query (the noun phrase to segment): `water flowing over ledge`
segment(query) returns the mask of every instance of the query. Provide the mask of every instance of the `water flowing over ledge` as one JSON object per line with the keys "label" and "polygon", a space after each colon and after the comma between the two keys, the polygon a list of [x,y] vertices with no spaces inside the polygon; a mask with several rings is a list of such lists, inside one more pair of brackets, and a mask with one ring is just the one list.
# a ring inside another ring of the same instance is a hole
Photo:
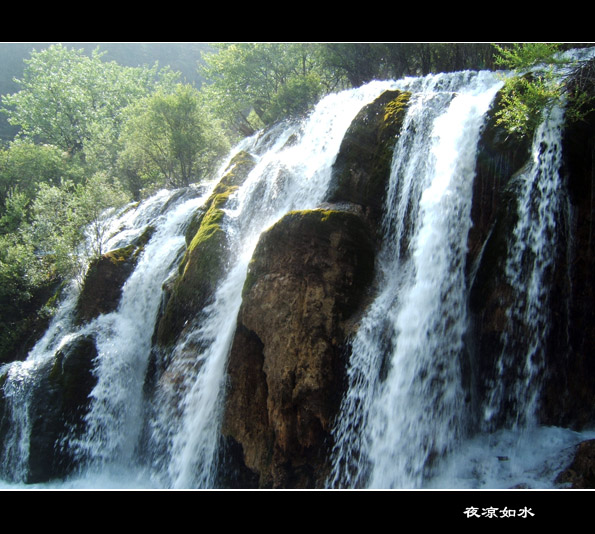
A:
{"label": "water flowing over ledge", "polygon": [[[332,433],[333,444],[326,486],[332,488],[507,488],[522,484],[553,488],[553,476],[568,464],[571,446],[595,434],[537,425],[535,414],[545,362],[542,352],[549,326],[544,311],[558,220],[567,201],[560,177],[562,109],[555,109],[535,134],[531,162],[514,178],[519,188],[516,225],[509,241],[504,278],[518,297],[519,306],[507,310],[508,329],[501,332],[502,353],[494,363],[492,382],[471,410],[463,362],[468,356],[470,282],[466,267],[478,144],[489,110],[503,81],[491,72],[462,72],[371,84],[326,97],[306,119],[284,124],[243,141],[232,152],[213,183],[180,191],[164,191],[111,217],[112,233],[106,251],[130,244],[150,227],[154,229],[124,287],[117,309],[79,325],[74,319],[79,287],[73,285],[46,334],[25,360],[1,367],[6,434],[1,452],[3,487],[116,488],[212,488],[218,485],[221,465],[221,428],[227,384],[226,369],[251,260],[262,235],[289,212],[317,209],[325,203],[335,161],[346,132],[359,111],[389,89],[411,93],[393,155],[380,232],[382,240],[376,260],[374,294],[350,343],[350,358],[346,370],[346,387]],[[176,344],[158,354],[168,364],[166,376],[151,389],[146,387],[156,353],[154,336],[169,282],[177,276],[187,246],[186,233],[198,211],[206,208],[234,156],[246,152],[254,159],[254,165],[241,184],[229,190],[220,221],[230,253],[211,300],[196,318],[189,320]],[[53,365],[57,354],[78,338],[92,337],[96,351],[93,374],[95,378],[82,433],[62,435],[61,447],[77,462],[77,470],[64,480],[29,485],[30,435],[36,420],[31,404],[35,402],[38,377]],[[520,328],[533,334],[521,343],[514,333]],[[518,375],[508,384],[512,368]],[[504,418],[507,425],[492,424]],[[513,414],[502,414],[511,405]]]}

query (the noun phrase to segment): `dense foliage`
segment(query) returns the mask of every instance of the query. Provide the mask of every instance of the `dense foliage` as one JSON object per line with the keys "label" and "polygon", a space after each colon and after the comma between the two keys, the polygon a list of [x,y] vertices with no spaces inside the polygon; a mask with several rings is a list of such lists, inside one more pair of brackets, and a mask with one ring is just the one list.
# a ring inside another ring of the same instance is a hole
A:
{"label": "dense foliage", "polygon": [[[106,60],[97,49],[89,54],[57,44],[32,53],[24,62],[23,76],[14,81],[19,90],[2,96],[2,111],[18,132],[0,148],[0,362],[10,357],[9,352],[31,326],[31,318],[52,312],[46,304],[61,281],[79,277],[87,258],[101,254],[106,228],[103,222],[103,213],[142,195],[143,190],[199,180],[211,163],[208,159],[219,155],[227,146],[224,141],[212,142],[208,120],[196,110],[198,99],[194,89],[181,85],[178,74],[156,66],[130,67]],[[172,148],[148,178],[146,161],[132,156],[134,143],[147,130],[152,130],[152,139]],[[182,166],[181,178],[167,171]],[[158,117],[151,116],[145,109],[161,111]],[[160,127],[165,120],[172,120],[168,129]]]}
{"label": "dense foliage", "polygon": [[136,197],[140,192],[143,183],[161,183],[169,187],[179,187],[188,185],[198,177],[207,175],[213,169],[213,165],[217,158],[228,152],[229,144],[217,122],[201,105],[199,92],[191,86],[179,84],[173,91],[159,91],[152,95],[139,100],[127,110],[127,119],[121,135],[122,149],[119,160],[121,168],[129,179],[129,186]]}
{"label": "dense foliage", "polygon": [[[553,106],[565,100],[566,115],[570,121],[578,121],[587,113],[593,110],[595,90],[593,91],[595,81],[593,60],[578,63],[565,58],[559,53],[563,50],[560,44],[552,43],[521,43],[506,48],[495,45],[497,53],[495,63],[500,67],[510,70],[512,74],[506,77],[502,91],[502,108],[497,114],[497,122],[505,127],[510,133],[523,137],[531,135],[543,117]],[[567,76],[561,77],[561,72]]]}
{"label": "dense foliage", "polygon": [[488,44],[373,43],[225,43],[213,45],[214,52],[202,55],[205,64],[201,69],[201,73],[209,83],[203,90],[216,115],[225,119],[230,127],[244,135],[287,116],[304,112],[323,95],[336,89],[357,86],[375,79],[400,78],[405,75],[426,74],[431,72],[460,70],[468,68],[487,68],[492,66],[493,48]]}

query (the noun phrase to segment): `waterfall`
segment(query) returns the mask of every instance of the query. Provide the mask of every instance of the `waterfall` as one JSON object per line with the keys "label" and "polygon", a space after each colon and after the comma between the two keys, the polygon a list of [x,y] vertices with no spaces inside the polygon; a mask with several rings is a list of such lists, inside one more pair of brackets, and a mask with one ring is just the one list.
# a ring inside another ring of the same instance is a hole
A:
{"label": "waterfall", "polygon": [[[231,238],[232,262],[206,314],[208,318],[189,333],[176,350],[183,350],[186,344],[203,347],[198,356],[198,373],[185,372],[184,383],[188,389],[181,406],[175,407],[183,413],[178,423],[172,428],[172,421],[178,421],[167,411],[157,426],[158,433],[168,440],[167,484],[173,487],[212,487],[215,481],[223,382],[226,360],[236,325],[235,321],[241,302],[241,293],[250,259],[261,233],[289,211],[316,207],[322,201],[327,190],[331,167],[346,130],[361,107],[394,84],[382,82],[370,84],[362,89],[331,95],[322,101],[303,125],[292,125],[277,138],[275,143],[263,150],[256,145],[255,153],[262,152],[254,169],[232,199],[232,206],[226,212],[226,231]],[[299,138],[292,143],[285,142],[294,133]]]}
{"label": "waterfall", "polygon": [[420,487],[433,461],[448,452],[455,443],[463,425],[460,370],[465,322],[466,289],[464,273],[467,235],[470,225],[470,207],[476,148],[484,116],[501,83],[492,73],[458,73],[427,78],[423,87],[414,92],[405,122],[395,150],[384,220],[385,240],[379,263],[382,290],[371,307],[353,342],[350,382],[338,419],[332,485],[383,487]]}
{"label": "waterfall", "polygon": [[[73,313],[78,292],[76,287],[59,312],[47,333],[24,362],[16,362],[2,369],[2,376],[7,378],[4,393],[9,405],[11,431],[4,449],[12,467],[1,476],[19,482],[25,479],[29,435],[28,408],[29,382],[35,382],[34,361],[52,361],[57,350],[77,334],[91,334],[94,338],[98,353],[94,372],[98,381],[92,392],[85,433],[67,444],[83,462],[80,484],[103,485],[131,484],[152,487],[211,487],[215,484],[220,412],[226,363],[249,261],[261,233],[289,211],[317,207],[327,191],[331,167],[347,128],[360,109],[395,83],[389,81],[371,83],[361,88],[328,95],[305,120],[280,125],[264,136],[257,135],[240,143],[221,168],[220,177],[235,152],[246,149],[257,158],[257,164],[241,188],[233,194],[223,223],[233,251],[227,270],[204,317],[177,345],[170,359],[183,370],[181,401],[172,409],[169,391],[156,391],[153,414],[147,408],[143,388],[151,351],[152,337],[162,297],[162,287],[178,267],[185,245],[184,233],[193,215],[209,196],[217,179],[200,192],[163,191],[105,222],[114,231],[101,249],[108,250],[126,245],[150,226],[156,229],[125,286],[117,310],[100,316],[83,326],[73,325]],[[152,447],[163,453],[145,470],[140,450]],[[184,358],[175,359],[192,345],[194,364],[187,370]]]}
{"label": "waterfall", "polygon": [[[282,123],[238,143],[209,182],[176,191],[161,191],[104,219],[109,231],[101,249],[112,250],[129,245],[153,230],[123,288],[117,309],[79,325],[75,319],[80,284],[72,283],[48,329],[24,361],[0,366],[0,487],[28,487],[38,377],[53,365],[59,352],[81,336],[91,338],[98,353],[93,361],[94,382],[82,433],[63,435],[60,443],[77,461],[77,471],[40,487],[85,488],[118,487],[173,488],[216,488],[220,483],[222,452],[221,430],[226,386],[226,369],[249,265],[261,235],[290,211],[319,208],[327,198],[333,165],[345,135],[357,113],[388,89],[410,92],[401,130],[395,143],[382,220],[374,283],[350,343],[344,392],[332,431],[328,488],[499,488],[527,482],[540,486],[569,459],[560,452],[587,435],[538,425],[535,417],[545,364],[543,347],[548,333],[547,292],[562,213],[567,202],[560,174],[563,108],[554,108],[534,134],[531,160],[512,180],[516,189],[515,226],[508,237],[503,277],[518,299],[506,312],[507,327],[501,332],[502,352],[494,363],[494,379],[483,399],[470,399],[462,368],[470,364],[466,335],[469,331],[467,249],[478,143],[489,109],[503,81],[496,73],[468,71],[371,83],[324,97],[307,117]],[[256,163],[245,179],[228,197],[221,223],[231,253],[208,305],[185,324],[180,338],[162,354],[153,342],[169,283],[178,275],[186,244],[186,232],[239,152],[248,152]],[[147,385],[152,363],[161,358],[168,378]],[[499,424],[505,406],[513,408],[504,428]],[[513,384],[503,379],[514,374]]]}
{"label": "waterfall", "polygon": [[[512,427],[524,428],[534,424],[540,389],[540,378],[545,364],[544,353],[550,320],[546,312],[548,305],[548,289],[551,284],[551,272],[555,257],[561,223],[564,192],[559,174],[562,154],[561,133],[565,110],[557,105],[547,114],[535,133],[528,169],[516,177],[518,184],[517,206],[518,220],[511,237],[505,272],[507,279],[516,297],[514,305],[507,310],[507,328],[502,332],[503,350],[497,365],[497,374],[483,413],[484,425],[489,428],[491,420],[505,403],[514,404]],[[515,367],[520,376],[507,392],[503,388],[505,374]]]}
{"label": "waterfall", "polygon": [[[99,381],[91,394],[91,407],[87,416],[88,432],[77,440],[73,440],[68,444],[75,454],[85,457],[95,469],[102,470],[109,464],[130,465],[139,433],[142,410],[142,388],[149,352],[153,326],[160,303],[161,286],[184,248],[184,229],[195,209],[202,204],[208,194],[190,189],[185,191],[162,191],[136,208],[130,206],[105,223],[114,230],[108,236],[103,248],[108,250],[128,244],[152,225],[157,229],[147,245],[137,267],[124,287],[121,301],[117,311],[100,316],[88,323],[78,326],[74,322],[74,310],[80,287],[74,283],[45,335],[35,346],[25,361],[7,365],[5,394],[9,401],[10,426],[3,464],[8,478],[19,481],[25,479],[29,450],[29,401],[36,382],[36,374],[40,368],[52,362],[57,351],[78,335],[93,335],[98,349],[96,374]],[[13,452],[18,445],[19,453],[16,457]]]}

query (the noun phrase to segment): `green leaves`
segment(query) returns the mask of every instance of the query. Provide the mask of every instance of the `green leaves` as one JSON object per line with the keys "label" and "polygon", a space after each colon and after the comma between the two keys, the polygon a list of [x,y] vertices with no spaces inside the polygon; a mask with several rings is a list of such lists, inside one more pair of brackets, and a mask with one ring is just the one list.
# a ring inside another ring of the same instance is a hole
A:
{"label": "green leaves", "polygon": [[214,118],[210,117],[205,110],[197,90],[190,86],[180,84],[170,93],[161,91],[140,101],[128,110],[128,118],[124,126],[121,140],[124,148],[120,158],[121,167],[128,172],[147,177],[161,175],[161,180],[168,186],[175,187],[184,186],[199,180],[212,169],[213,163],[229,149],[227,141],[221,132]]}
{"label": "green leaves", "polygon": [[525,70],[540,64],[549,65],[562,62],[554,57],[560,51],[560,45],[555,43],[515,43],[508,47],[504,47],[497,45],[493,45],[497,53],[495,59],[495,64],[503,68],[520,71]]}
{"label": "green leaves", "polygon": [[326,78],[331,72],[322,68],[319,45],[301,43],[230,43],[215,45],[217,52],[203,57],[206,64],[201,72],[211,83],[202,90],[217,116],[224,119],[242,133],[248,134],[255,129],[283,118],[292,113],[302,111],[316,102],[324,91]]}
{"label": "green leaves", "polygon": [[559,45],[550,43],[517,43],[505,48],[494,44],[497,54],[494,62],[499,66],[512,70],[513,74],[505,77],[504,85],[501,92],[502,98],[500,110],[496,113],[497,123],[505,127],[509,133],[514,134],[520,137],[530,136],[541,121],[544,112],[550,109],[555,103],[560,101],[562,94],[562,85],[561,78],[555,74],[554,67],[563,63],[557,56]]}
{"label": "green leaves", "polygon": [[[512,74],[507,76],[502,91],[502,107],[496,114],[497,122],[506,128],[510,133],[523,137],[531,135],[543,117],[555,104],[564,103],[566,110],[566,120],[571,121],[579,121],[594,109],[593,103],[595,99],[593,60],[577,64],[559,54],[561,45],[553,43],[523,43],[511,45],[507,48],[494,45],[497,52],[496,63],[507,69],[512,69]],[[560,71],[566,71],[567,77],[560,76]]]}
{"label": "green leaves", "polygon": [[517,76],[506,79],[502,91],[502,107],[496,114],[498,124],[502,125],[511,133],[517,134],[521,137],[531,135],[542,119],[543,113],[559,100],[561,95],[561,86],[551,75],[546,74],[541,76]]}
{"label": "green leaves", "polygon": [[114,62],[102,61],[103,54],[96,50],[88,57],[83,50],[70,50],[59,44],[31,54],[30,60],[25,60],[26,66],[22,79],[15,81],[22,87],[18,93],[2,96],[3,112],[7,114],[10,124],[21,127],[21,136],[27,139],[52,144],[71,154],[83,150],[93,139],[93,125],[98,124],[108,125],[116,138],[119,131],[122,110],[133,101],[152,92],[158,87],[172,85],[177,76],[168,70],[157,71],[157,67],[123,67]]}
{"label": "green leaves", "polygon": [[66,181],[57,186],[41,184],[31,207],[31,222],[27,230],[32,242],[36,244],[36,252],[41,256],[48,256],[53,263],[58,274],[66,278],[80,274],[83,262],[89,257],[95,257],[103,253],[102,245],[108,228],[104,218],[104,213],[107,209],[121,206],[129,200],[128,195],[117,185],[111,182],[106,175],[99,173],[94,175],[83,184],[76,184]]}

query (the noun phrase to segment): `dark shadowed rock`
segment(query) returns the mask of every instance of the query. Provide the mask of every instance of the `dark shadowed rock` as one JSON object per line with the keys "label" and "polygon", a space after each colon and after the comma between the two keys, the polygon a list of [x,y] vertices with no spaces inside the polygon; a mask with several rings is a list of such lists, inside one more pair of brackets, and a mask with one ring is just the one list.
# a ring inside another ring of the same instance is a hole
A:
{"label": "dark shadowed rock", "polygon": [[129,246],[107,252],[92,261],[88,269],[77,305],[76,314],[76,322],[80,324],[91,320],[102,314],[109,313],[117,309],[122,293],[122,289],[128,278],[134,270],[140,256],[146,244],[154,232],[154,228],[150,227]]}
{"label": "dark shadowed rock", "polygon": [[410,93],[398,91],[386,91],[372,103],[364,107],[352,122],[345,135],[332,170],[332,176],[328,194],[328,201],[336,203],[343,202],[351,202],[362,206],[371,222],[376,223],[381,215],[389,177],[394,146],[402,125],[410,95]]}
{"label": "dark shadowed rock", "polygon": [[574,457],[570,465],[562,472],[558,476],[555,481],[558,484],[568,485],[569,489],[595,489],[595,440],[589,440],[581,443],[577,446]]}
{"label": "dark shadowed rock", "polygon": [[84,419],[89,407],[89,396],[96,383],[96,378],[93,373],[94,362],[97,352],[93,338],[86,336],[78,336],[57,352],[55,356],[40,369],[30,402],[30,420],[31,428],[28,483],[41,482],[64,476],[73,470],[77,462],[72,450],[65,445],[67,438],[80,437],[85,427]]}
{"label": "dark shadowed rock", "polygon": [[[595,250],[592,232],[595,165],[595,114],[591,113],[580,122],[565,125],[562,141],[562,164],[560,175],[562,181],[561,212],[556,222],[558,239],[554,244],[551,266],[546,274],[548,287],[547,307],[542,310],[547,319],[547,335],[541,356],[544,362],[539,413],[540,422],[547,425],[566,426],[579,429],[595,421],[595,313],[593,289],[595,285]],[[503,333],[507,326],[507,313],[519,300],[508,282],[505,268],[512,234],[517,220],[517,178],[530,158],[528,140],[511,138],[495,123],[493,114],[499,104],[496,100],[479,146],[472,210],[473,227],[469,233],[467,267],[470,284],[471,325],[467,341],[472,354],[469,366],[475,386],[474,394],[480,405],[490,383],[497,379],[505,392],[523,371],[526,342],[532,333],[519,331],[509,335],[507,351],[514,353],[516,346],[519,354],[518,363],[508,363],[506,368],[496,372],[496,363],[504,348]],[[508,416],[513,416],[516,409],[514,396],[504,398],[500,407],[500,417],[493,422],[497,425],[505,424]]]}
{"label": "dark shadowed rock", "polygon": [[582,121],[568,125],[563,133],[563,158],[562,173],[568,193],[568,203],[565,207],[566,217],[563,222],[564,242],[556,266],[555,283],[551,290],[553,305],[551,311],[551,333],[541,416],[544,423],[580,429],[595,422],[595,231],[595,113],[591,112]]}
{"label": "dark shadowed rock", "polygon": [[467,266],[470,271],[478,259],[483,247],[499,217],[500,210],[506,210],[508,204],[511,200],[505,193],[511,177],[520,171],[529,159],[531,140],[526,137],[519,137],[509,133],[502,126],[497,124],[496,114],[501,106],[501,95],[498,94],[489,111],[478,145],[476,163],[476,174],[473,184],[473,202],[471,208],[471,218],[473,223],[468,236],[468,247],[469,251]]}

